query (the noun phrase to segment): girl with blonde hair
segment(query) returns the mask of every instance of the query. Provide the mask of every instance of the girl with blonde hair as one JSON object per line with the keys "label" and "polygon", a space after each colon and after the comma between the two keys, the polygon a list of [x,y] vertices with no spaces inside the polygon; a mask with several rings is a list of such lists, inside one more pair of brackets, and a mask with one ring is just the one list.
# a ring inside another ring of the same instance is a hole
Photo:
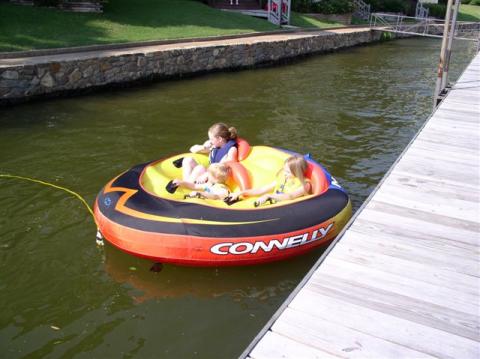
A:
{"label": "girl with blonde hair", "polygon": [[306,160],[301,156],[293,156],[286,159],[283,169],[279,173],[274,181],[261,187],[252,189],[234,192],[227,197],[229,202],[233,202],[237,200],[241,197],[261,196],[255,203],[256,207],[263,204],[267,201],[274,203],[279,201],[290,200],[309,194],[311,191],[311,184],[305,175],[308,165]]}
{"label": "girl with blonde hair", "polygon": [[226,184],[225,184],[228,178],[229,172],[227,165],[220,163],[214,163],[209,166],[207,170],[207,180],[204,184],[193,183],[177,179],[172,182],[178,187],[184,187],[193,190],[187,197],[193,198],[194,197],[212,199],[224,199],[229,195],[230,191]]}

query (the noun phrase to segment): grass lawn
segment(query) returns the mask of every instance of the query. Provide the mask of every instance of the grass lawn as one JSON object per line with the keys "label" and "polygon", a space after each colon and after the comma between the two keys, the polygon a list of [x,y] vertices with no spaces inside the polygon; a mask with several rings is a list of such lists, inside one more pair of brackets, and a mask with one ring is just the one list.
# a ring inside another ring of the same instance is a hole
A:
{"label": "grass lawn", "polygon": [[344,26],[343,24],[336,22],[323,21],[319,21],[319,20],[301,13],[291,12],[291,17],[290,21],[291,25],[304,28],[318,28],[339,27]]}
{"label": "grass lawn", "polygon": [[117,43],[150,40],[168,39],[236,34],[259,31],[269,31],[279,29],[269,22],[251,17],[217,10],[209,7],[198,1],[188,0],[111,0],[106,5],[103,14],[69,13],[50,8],[22,6],[0,2],[0,51],[14,51],[44,48],[64,47],[94,44]]}
{"label": "grass lawn", "polygon": [[460,6],[459,13],[457,19],[460,21],[474,21],[479,22],[480,20],[480,6],[476,5],[467,5],[461,4]]}
{"label": "grass lawn", "polygon": [[[239,14],[217,10],[209,7],[198,1],[190,0],[111,0],[105,5],[104,14],[92,14],[63,12],[53,8],[21,6],[0,1],[0,51],[17,51],[99,44],[200,37],[278,30],[278,27],[265,20]],[[331,27],[331,23],[324,23],[300,14],[293,14],[293,25],[303,27]]]}

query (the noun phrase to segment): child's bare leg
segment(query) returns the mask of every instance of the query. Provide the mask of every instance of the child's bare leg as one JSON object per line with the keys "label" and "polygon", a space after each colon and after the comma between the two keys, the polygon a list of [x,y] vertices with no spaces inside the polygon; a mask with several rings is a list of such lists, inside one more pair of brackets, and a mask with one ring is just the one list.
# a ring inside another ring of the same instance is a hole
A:
{"label": "child's bare leg", "polygon": [[193,170],[198,164],[193,157],[186,157],[183,159],[182,168],[182,178],[187,181],[191,181],[189,179]]}
{"label": "child's bare leg", "polygon": [[[204,166],[200,165],[196,165],[193,169],[190,174],[190,177],[186,180],[193,183],[194,182],[207,172]],[[207,181],[203,181],[201,182],[205,182]]]}

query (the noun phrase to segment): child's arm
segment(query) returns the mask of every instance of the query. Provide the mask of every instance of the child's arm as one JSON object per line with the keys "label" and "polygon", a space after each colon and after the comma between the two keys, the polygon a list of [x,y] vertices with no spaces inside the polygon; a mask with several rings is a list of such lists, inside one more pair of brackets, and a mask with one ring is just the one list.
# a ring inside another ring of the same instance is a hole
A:
{"label": "child's arm", "polygon": [[175,184],[180,187],[184,187],[191,190],[195,190],[197,191],[202,190],[205,188],[205,184],[201,184],[193,183],[191,182],[178,179],[176,179],[172,182]]}
{"label": "child's arm", "polygon": [[228,152],[222,159],[220,162],[222,163],[230,161],[234,161],[237,162],[238,160],[238,151],[236,147],[231,147]]}
{"label": "child's arm", "polygon": [[197,145],[199,144],[194,145],[190,148],[190,152],[195,153],[209,153],[209,150],[210,152],[212,146],[210,141],[208,140],[206,141],[205,141],[203,145]]}
{"label": "child's arm", "polygon": [[204,190],[202,189],[206,189],[204,185],[203,186],[199,186],[202,190],[198,191],[194,191],[190,193],[191,198],[192,197],[196,197],[198,193],[202,198],[218,200],[222,200],[228,196],[229,192],[225,189],[216,189],[215,192]]}
{"label": "child's arm", "polygon": [[273,194],[268,195],[268,197],[274,199],[275,201],[279,201],[290,200],[306,195],[309,191],[310,184],[306,184],[306,185],[300,187],[292,191],[287,193]]}
{"label": "child's arm", "polygon": [[235,192],[230,194],[229,197],[233,200],[235,200],[243,196],[244,197],[255,196],[259,196],[272,191],[275,187],[276,183],[275,181],[271,183],[257,188],[240,191]]}
{"label": "child's arm", "polygon": [[199,194],[201,198],[217,200],[223,199],[222,200],[226,197],[228,193],[224,193],[226,194],[223,196],[221,194],[208,192],[204,191],[194,191],[190,193],[191,198],[192,197],[196,197],[198,193],[198,196]]}

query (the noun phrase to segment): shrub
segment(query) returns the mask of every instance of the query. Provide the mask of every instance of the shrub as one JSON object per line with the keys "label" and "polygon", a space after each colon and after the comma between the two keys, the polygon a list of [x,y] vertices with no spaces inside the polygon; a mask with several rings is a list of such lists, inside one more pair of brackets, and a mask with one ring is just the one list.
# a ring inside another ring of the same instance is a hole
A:
{"label": "shrub", "polygon": [[435,17],[438,18],[445,18],[447,7],[445,4],[425,4],[424,6],[428,8],[429,10],[429,16]]}
{"label": "shrub", "polygon": [[348,0],[323,0],[313,4],[313,9],[312,7],[313,12],[317,13],[328,14],[339,14],[352,13],[354,10],[354,6],[352,1]]}
{"label": "shrub", "polygon": [[43,6],[56,7],[61,4],[64,3],[73,2],[80,1],[78,2],[98,3],[105,3],[108,1],[106,0],[33,0],[35,6]]}
{"label": "shrub", "polygon": [[307,13],[312,12],[312,7],[313,5],[312,0],[292,0],[291,5],[292,10],[298,12]]}
{"label": "shrub", "polygon": [[396,0],[364,0],[366,3],[371,5],[371,10],[374,12],[394,12],[396,13],[401,12],[407,14],[414,12],[414,7],[412,1]]}
{"label": "shrub", "polygon": [[34,0],[34,5],[39,6],[48,6],[55,7],[57,6],[63,2],[63,0]]}
{"label": "shrub", "polygon": [[295,11],[305,13],[311,13],[334,14],[338,14],[353,13],[354,7],[352,0],[321,0],[317,1],[311,0],[292,0],[292,10]]}
{"label": "shrub", "polygon": [[384,6],[385,10],[383,10],[389,12],[402,13],[406,13],[408,12],[408,8],[407,4],[403,1],[399,0],[385,0],[384,2]]}

